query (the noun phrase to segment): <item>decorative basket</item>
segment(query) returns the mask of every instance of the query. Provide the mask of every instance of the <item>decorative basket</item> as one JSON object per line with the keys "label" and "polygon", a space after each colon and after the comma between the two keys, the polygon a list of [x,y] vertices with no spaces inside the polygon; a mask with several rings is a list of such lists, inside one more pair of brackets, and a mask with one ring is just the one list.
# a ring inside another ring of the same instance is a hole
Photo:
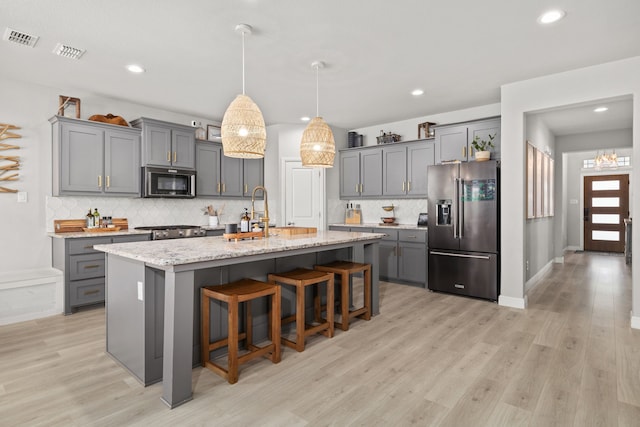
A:
{"label": "decorative basket", "polygon": [[401,140],[401,136],[397,134],[386,134],[377,137],[377,143],[379,144],[383,144],[399,142]]}

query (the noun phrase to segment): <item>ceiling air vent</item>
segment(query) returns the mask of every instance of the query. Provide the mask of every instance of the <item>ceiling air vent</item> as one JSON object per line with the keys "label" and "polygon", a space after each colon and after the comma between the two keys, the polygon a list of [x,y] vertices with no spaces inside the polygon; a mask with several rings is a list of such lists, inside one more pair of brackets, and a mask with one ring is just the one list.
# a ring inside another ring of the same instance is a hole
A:
{"label": "ceiling air vent", "polygon": [[86,51],[81,49],[76,48],[60,43],[58,43],[53,51],[56,55],[72,59],[79,59]]}
{"label": "ceiling air vent", "polygon": [[3,40],[19,44],[20,45],[31,47],[34,47],[37,42],[39,37],[15,30],[10,28],[6,28],[3,38]]}

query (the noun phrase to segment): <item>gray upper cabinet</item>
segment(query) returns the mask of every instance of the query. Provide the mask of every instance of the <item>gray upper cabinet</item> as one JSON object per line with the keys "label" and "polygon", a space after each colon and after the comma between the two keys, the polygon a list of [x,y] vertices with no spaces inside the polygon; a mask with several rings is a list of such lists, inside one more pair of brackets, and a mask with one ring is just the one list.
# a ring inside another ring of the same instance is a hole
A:
{"label": "gray upper cabinet", "polygon": [[[264,179],[264,159],[241,159],[227,157],[223,155],[221,143],[198,140],[196,146],[196,197],[250,197],[254,186],[263,185]],[[261,198],[262,193],[258,193]]]}
{"label": "gray upper cabinet", "polygon": [[420,141],[416,142],[410,142],[382,148],[383,156],[383,196],[401,197],[405,196],[416,197],[424,197],[427,193],[427,167],[434,164],[435,160],[435,149],[433,141]]}
{"label": "gray upper cabinet", "polygon": [[186,169],[195,169],[195,129],[189,126],[165,122],[148,118],[140,118],[131,122],[132,126],[142,129],[142,166],[149,166],[172,167]]}
{"label": "gray upper cabinet", "polygon": [[50,121],[52,125],[53,159],[53,196],[74,195],[140,196],[140,130],[114,125],[55,116]]}
{"label": "gray upper cabinet", "polygon": [[382,151],[376,147],[356,150],[344,150],[340,152],[340,198],[374,197],[382,195]]}
{"label": "gray upper cabinet", "polygon": [[436,146],[439,151],[438,162],[451,161],[457,160],[462,161],[470,161],[475,159],[474,154],[474,150],[471,144],[475,137],[478,136],[482,139],[488,140],[488,134],[496,134],[494,141],[495,146],[491,151],[491,159],[500,159],[500,127],[501,119],[498,117],[489,119],[451,125],[438,126],[435,128],[436,142]]}
{"label": "gray upper cabinet", "polygon": [[196,146],[196,197],[205,197],[218,196],[220,191],[219,189],[220,181],[220,161],[222,148],[221,145],[203,141],[197,141]]}

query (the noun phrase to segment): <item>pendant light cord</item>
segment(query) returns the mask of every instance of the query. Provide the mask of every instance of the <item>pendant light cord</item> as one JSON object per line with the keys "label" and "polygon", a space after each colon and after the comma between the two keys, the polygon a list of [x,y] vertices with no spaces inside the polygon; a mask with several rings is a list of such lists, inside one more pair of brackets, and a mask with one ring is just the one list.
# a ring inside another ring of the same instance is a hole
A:
{"label": "pendant light cord", "polygon": [[242,94],[245,95],[245,34],[243,31],[242,36]]}
{"label": "pendant light cord", "polygon": [[319,117],[319,68],[318,66],[314,67],[316,68],[316,117]]}

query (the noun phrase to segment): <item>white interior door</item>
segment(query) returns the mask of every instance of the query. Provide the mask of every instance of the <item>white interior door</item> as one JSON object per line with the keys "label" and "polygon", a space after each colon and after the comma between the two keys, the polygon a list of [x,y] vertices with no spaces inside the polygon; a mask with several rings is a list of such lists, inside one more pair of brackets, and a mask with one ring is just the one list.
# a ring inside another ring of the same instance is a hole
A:
{"label": "white interior door", "polygon": [[292,226],[315,227],[319,230],[324,229],[324,201],[325,197],[324,188],[324,169],[310,168],[303,167],[301,161],[297,159],[283,159],[285,173],[283,199],[284,225]]}

